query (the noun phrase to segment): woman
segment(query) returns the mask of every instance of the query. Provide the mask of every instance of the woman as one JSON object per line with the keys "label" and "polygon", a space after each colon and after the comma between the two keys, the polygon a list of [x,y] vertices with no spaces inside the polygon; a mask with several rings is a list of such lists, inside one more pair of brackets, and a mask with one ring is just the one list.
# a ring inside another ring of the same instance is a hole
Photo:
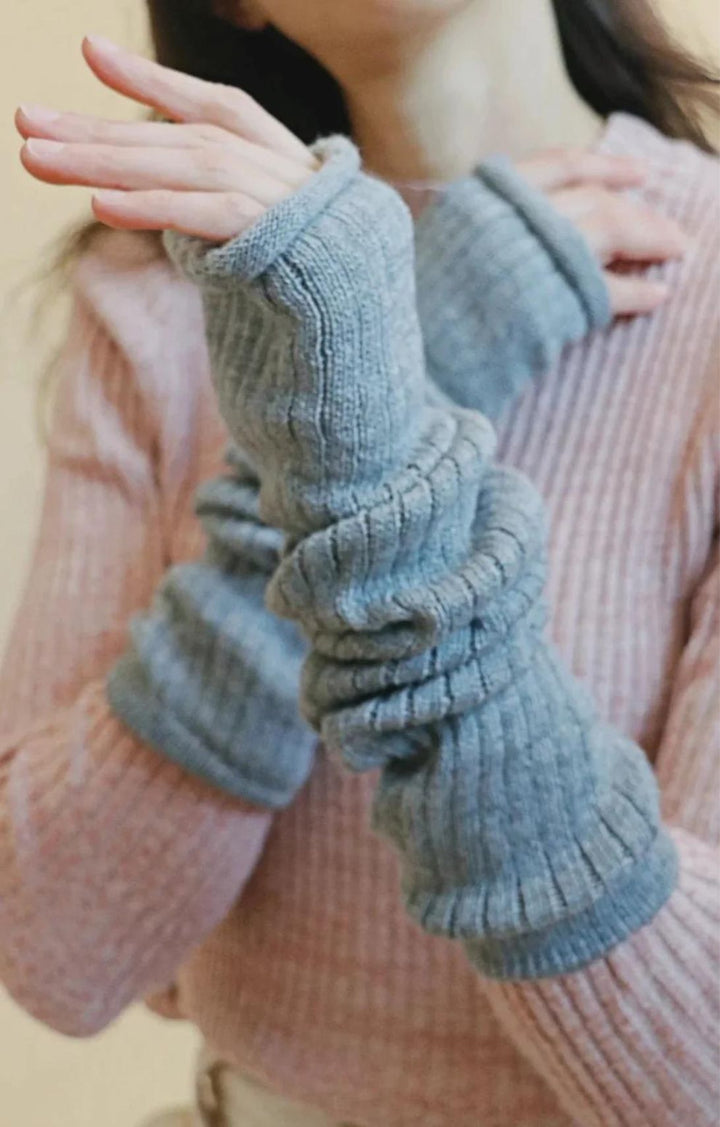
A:
{"label": "woman", "polygon": [[[80,1032],[98,1028],[134,996],[179,974],[175,998],[214,1046],[205,1080],[225,1113],[250,1124],[249,1101],[258,1101],[268,1121],[417,1123],[712,1122],[710,1012],[714,861],[709,806],[704,802],[711,703],[711,586],[698,583],[709,561],[711,509],[707,493],[711,344],[702,330],[708,254],[703,220],[712,174],[698,153],[674,147],[636,123],[619,119],[600,146],[642,146],[659,181],[682,164],[676,189],[661,198],[702,242],[687,257],[681,295],[653,322],[614,326],[528,390],[500,435],[507,459],[524,466],[548,496],[553,512],[553,558],[563,570],[552,586],[556,639],[591,681],[602,710],[656,758],[680,856],[680,884],[662,879],[650,917],[585,969],[536,983],[491,984],[467,971],[459,950],[422,936],[399,914],[393,862],[365,830],[373,782],[348,778],[322,756],[300,798],[277,819],[254,877],[237,903],[268,832],[270,818],[216,795],[233,783],[204,764],[184,762],[213,782],[209,788],[165,760],[189,751],[153,728],[153,751],[132,736],[148,719],[123,702],[143,700],[143,683],[131,679],[153,659],[140,637],[109,693],[89,677],[122,649],[126,615],[151,595],[127,590],[141,565],[154,585],[168,560],[196,555],[199,545],[175,544],[174,525],[196,483],[215,474],[222,428],[199,393],[188,394],[188,361],[205,362],[182,341],[202,335],[195,290],[172,277],[166,263],[125,242],[87,264],[76,335],[84,341],[75,397],[66,398],[46,534],[53,582],[39,572],[10,661],[27,701],[48,644],[36,600],[40,591],[77,592],[77,613],[60,648],[74,657],[64,685],[53,676],[53,702],[68,706],[32,731],[20,718],[7,739],[8,840],[2,976],[27,1007],[58,1026]],[[248,561],[277,563],[277,539],[257,525],[255,474],[259,471],[268,512],[294,517],[293,535],[304,544],[311,508],[278,507],[281,477],[249,394],[211,336],[210,345],[230,433],[256,457],[200,502],[214,551],[208,562],[229,577],[231,602],[247,596]],[[221,242],[270,205],[326,176],[287,137],[244,108],[237,132],[269,153],[265,199],[220,187],[218,162],[191,160],[229,200],[222,210],[223,231],[203,189],[150,198],[99,194],[97,212],[117,225],[175,227]],[[238,106],[98,47],[86,51],[103,78],[175,118],[227,123]],[[313,619],[321,601],[298,602],[296,580],[287,567],[273,604],[307,626],[322,676],[305,690],[325,733],[359,764],[374,755],[365,728],[328,728],[342,694],[342,667],[333,671],[338,698],[329,702],[321,639],[334,629]],[[386,120],[360,106],[355,115],[369,166],[397,181],[443,174],[415,150],[389,169],[385,147],[362,122]],[[88,152],[31,149],[23,159],[43,178],[108,184]],[[309,767],[302,738],[286,750],[280,736],[286,715],[268,730],[254,767],[265,767],[272,745],[274,776],[293,794]],[[677,388],[659,359],[691,306],[699,327]],[[367,87],[371,106],[406,107],[407,87],[395,83],[393,50]],[[110,179],[127,189],[159,188],[157,159],[150,171],[128,145]],[[124,565],[75,538],[94,532],[86,504],[117,525]],[[516,184],[490,177],[483,182],[507,220],[538,215]],[[422,27],[422,67],[452,40],[464,45],[467,33],[446,10],[442,24]],[[438,378],[462,376],[431,321],[426,333],[428,359]],[[420,364],[407,287],[392,295],[406,329],[408,388],[417,393],[409,363]],[[26,117],[24,131],[72,140],[78,122],[41,123]],[[435,255],[418,279],[423,304],[447,275]],[[127,322],[118,329],[119,291],[155,279],[142,304],[126,298]],[[387,441],[380,480],[407,444],[404,421],[391,414],[398,451]],[[201,569],[171,578],[165,592],[189,591],[191,612]],[[331,496],[342,500],[341,459],[321,466]],[[253,1088],[247,1073],[301,1102],[291,1109]],[[240,388],[245,417],[260,427],[255,439],[222,392]],[[323,14],[316,30],[341,44],[349,31]],[[664,258],[680,249],[663,226],[651,253]],[[387,774],[379,819],[398,824]],[[695,587],[695,628],[681,657],[681,636]],[[85,584],[62,572],[79,551],[87,565]],[[446,211],[426,211],[418,231],[421,265],[426,232]],[[301,457],[316,456],[301,404]],[[401,38],[382,31],[391,47],[410,40],[402,6],[397,6]],[[366,407],[380,434],[371,361]],[[82,623],[87,581],[102,607]],[[662,458],[665,481],[643,463],[648,449]],[[591,436],[601,437],[603,475],[595,474]],[[473,344],[484,330],[477,315],[460,339]],[[250,655],[259,670],[269,663],[255,635]],[[226,716],[212,708],[208,738],[215,739]],[[636,403],[648,414],[638,451]],[[173,143],[161,166],[182,160],[182,149]],[[147,381],[162,371],[151,396],[156,415],[148,411]],[[290,659],[298,640],[287,633],[280,649]],[[164,382],[174,369],[182,382],[176,396]],[[382,233],[387,198],[374,197]],[[239,577],[228,561],[235,552],[247,568]],[[97,369],[103,370],[101,398],[91,391]],[[348,78],[347,104],[363,102]],[[288,481],[298,482],[298,464],[288,459]],[[472,274],[479,264],[460,254],[458,262]],[[448,132],[440,103],[436,121],[442,137]],[[289,33],[278,4],[270,17]],[[87,851],[77,825],[94,834]],[[488,973],[488,948],[474,959]],[[557,344],[543,324],[537,340]],[[176,258],[195,270],[180,246]],[[464,152],[470,166],[483,152]]]}

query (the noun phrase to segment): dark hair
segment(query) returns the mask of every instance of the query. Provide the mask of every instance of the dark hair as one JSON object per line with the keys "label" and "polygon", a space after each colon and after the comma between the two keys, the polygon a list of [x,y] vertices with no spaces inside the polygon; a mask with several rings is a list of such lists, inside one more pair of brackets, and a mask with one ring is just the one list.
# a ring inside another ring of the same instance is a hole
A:
{"label": "dark hair", "polygon": [[[706,66],[678,47],[654,10],[653,0],[552,0],[569,76],[582,98],[603,117],[620,110],[645,119],[669,136],[686,139],[707,150],[712,148],[702,121],[703,108],[712,103],[717,79]],[[348,115],[339,85],[317,61],[273,28],[257,31],[243,30],[218,17],[214,0],[148,0],[152,34],[157,59],[169,66],[208,80],[242,87],[307,143],[322,135],[351,132]]]}

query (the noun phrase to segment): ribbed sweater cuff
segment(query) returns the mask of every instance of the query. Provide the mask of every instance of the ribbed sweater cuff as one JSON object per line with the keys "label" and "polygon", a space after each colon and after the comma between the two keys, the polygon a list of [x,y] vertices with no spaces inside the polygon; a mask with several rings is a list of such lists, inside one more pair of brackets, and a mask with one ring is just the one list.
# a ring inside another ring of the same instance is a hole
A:
{"label": "ribbed sweater cuff", "polygon": [[675,846],[666,832],[662,829],[643,858],[629,869],[620,871],[601,897],[585,910],[544,931],[513,935],[506,938],[486,937],[478,941],[466,941],[466,949],[473,964],[483,975],[495,979],[516,980],[549,977],[571,973],[605,956],[614,948],[650,922],[667,902],[677,882],[678,861]]}

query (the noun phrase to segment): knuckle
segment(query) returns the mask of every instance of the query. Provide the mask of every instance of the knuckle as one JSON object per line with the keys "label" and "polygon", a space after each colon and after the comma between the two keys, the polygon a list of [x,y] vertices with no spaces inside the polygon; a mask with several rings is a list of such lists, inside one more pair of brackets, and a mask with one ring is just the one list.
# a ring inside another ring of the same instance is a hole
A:
{"label": "knuckle", "polygon": [[583,189],[592,205],[599,215],[608,216],[613,210],[613,199],[612,195],[607,189],[600,185],[588,185]]}
{"label": "knuckle", "polygon": [[216,144],[220,143],[227,138],[226,131],[220,127],[210,123],[201,123],[192,127],[194,135],[201,141]]}
{"label": "knuckle", "polygon": [[256,104],[252,96],[240,87],[230,86],[223,86],[222,88],[227,98],[236,105],[243,108],[248,108]]}
{"label": "knuckle", "polygon": [[208,143],[203,146],[198,155],[198,159],[201,170],[212,178],[226,178],[229,166],[229,154],[224,146],[214,143]]}
{"label": "knuckle", "polygon": [[229,194],[223,198],[222,209],[223,220],[227,227],[239,231],[251,221],[255,217],[252,213],[248,200],[241,196],[236,194]]}
{"label": "knuckle", "polygon": [[239,220],[243,217],[244,211],[241,198],[233,194],[228,194],[223,197],[221,208],[223,216],[227,221],[232,222]]}
{"label": "knuckle", "polygon": [[202,119],[207,119],[208,124],[226,115],[229,107],[230,101],[229,97],[223,94],[223,88],[214,84],[202,100],[199,106],[200,115]]}
{"label": "knuckle", "polygon": [[238,115],[245,116],[249,113],[257,109],[257,104],[253,98],[241,88],[221,85],[218,89],[219,95],[219,104],[221,108],[225,110],[229,109],[234,113]]}
{"label": "knuckle", "polygon": [[157,189],[149,193],[147,198],[155,210],[174,218],[177,212],[178,197],[178,193],[168,189]]}
{"label": "knuckle", "polygon": [[582,184],[575,184],[567,189],[567,193],[587,214],[595,216],[599,214],[602,209],[602,196],[597,190],[595,186]]}

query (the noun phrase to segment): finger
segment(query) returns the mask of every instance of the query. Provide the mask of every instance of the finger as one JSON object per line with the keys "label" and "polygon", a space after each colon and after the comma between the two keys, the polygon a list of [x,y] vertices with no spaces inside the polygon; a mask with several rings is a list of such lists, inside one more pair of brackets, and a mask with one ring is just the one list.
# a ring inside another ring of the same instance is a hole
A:
{"label": "finger", "polygon": [[59,141],[67,143],[102,144],[119,147],[180,148],[196,149],[206,147],[208,143],[225,145],[293,187],[299,186],[307,177],[306,166],[239,137],[217,126],[206,124],[179,124],[135,121],[119,122],[81,114],[58,112],[38,106],[19,106],[15,118],[16,126],[23,137]]}
{"label": "finger", "polygon": [[104,142],[119,145],[151,145],[155,147],[196,147],[208,140],[224,137],[229,140],[233,135],[214,126],[188,125],[148,121],[115,121],[94,116],[54,110],[43,106],[23,104],[16,110],[15,123],[21,136],[80,143]]}
{"label": "finger", "polygon": [[153,149],[142,147],[120,147],[104,145],[67,144],[34,138],[26,142],[21,155],[23,164],[37,179],[56,184],[68,184],[124,190],[149,190],[166,188],[178,191],[243,192],[268,207],[290,194],[290,186],[237,157],[224,146],[206,146],[201,149]]}
{"label": "finger", "polygon": [[558,150],[540,153],[519,163],[517,168],[534,187],[545,192],[586,183],[603,185],[609,188],[622,189],[641,185],[647,177],[647,168],[642,162],[633,158],[621,157],[578,149],[574,150]]}
{"label": "finger", "polygon": [[606,270],[605,277],[609,293],[611,307],[615,316],[627,316],[649,314],[668,300],[671,291],[668,286],[641,278],[618,274]]}
{"label": "finger", "polygon": [[215,242],[224,242],[237,236],[257,221],[264,209],[257,201],[240,193],[211,193],[193,192],[181,193],[163,190],[139,192],[105,191],[93,195],[92,204],[95,217],[110,227],[138,230],[162,230],[169,229]]}
{"label": "finger", "polygon": [[618,212],[617,226],[612,225],[607,242],[606,261],[633,262],[661,262],[683,258],[688,249],[689,239],[679,224],[670,218],[648,207],[631,204]]}
{"label": "finger", "polygon": [[84,38],[82,48],[84,57],[94,74],[108,87],[145,105],[150,106],[176,121],[213,124],[254,142],[298,160],[307,166],[312,165],[313,159],[306,147],[295,136],[240,89],[206,81],[176,71],[124,50],[103,37],[93,36]]}
{"label": "finger", "polygon": [[681,227],[673,219],[650,207],[603,188],[593,187],[569,188],[550,195],[554,207],[581,230],[599,259],[606,264],[614,261],[643,262],[664,261],[682,257],[688,249],[688,239]]}

